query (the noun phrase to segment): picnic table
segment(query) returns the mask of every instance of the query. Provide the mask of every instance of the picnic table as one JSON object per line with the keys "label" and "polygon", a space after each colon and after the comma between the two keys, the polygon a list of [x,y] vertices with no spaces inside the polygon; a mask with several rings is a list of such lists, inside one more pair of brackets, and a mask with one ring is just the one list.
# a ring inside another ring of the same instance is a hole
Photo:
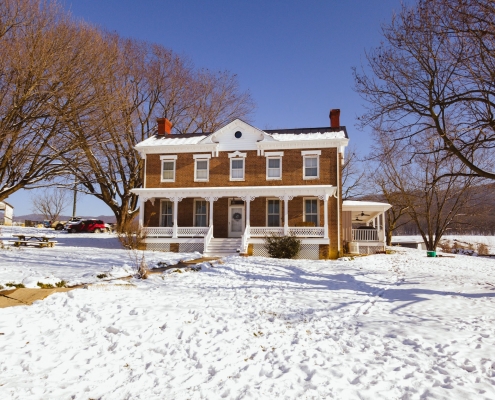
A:
{"label": "picnic table", "polygon": [[11,236],[18,238],[14,242],[14,246],[18,247],[23,245],[24,246],[31,246],[43,248],[44,247],[53,247],[58,241],[49,240],[55,238],[52,236],[41,235],[25,234],[15,234]]}

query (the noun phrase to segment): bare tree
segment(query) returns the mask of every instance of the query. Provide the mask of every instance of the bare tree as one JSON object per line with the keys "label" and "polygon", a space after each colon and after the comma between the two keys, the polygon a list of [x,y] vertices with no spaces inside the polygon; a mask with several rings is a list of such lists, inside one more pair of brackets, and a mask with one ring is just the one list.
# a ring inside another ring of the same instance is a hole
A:
{"label": "bare tree", "polygon": [[174,133],[195,132],[218,128],[227,118],[244,117],[252,110],[252,102],[249,96],[241,93],[233,76],[222,74],[213,82],[198,82],[198,77],[211,76],[196,73],[189,62],[161,46],[133,40],[124,40],[114,35],[106,35],[106,41],[101,43],[98,51],[106,56],[108,64],[104,72],[92,78],[93,91],[99,94],[100,102],[95,112],[81,119],[81,108],[70,108],[68,126],[79,149],[64,157],[65,166],[70,169],[87,193],[92,194],[106,203],[114,212],[119,228],[127,227],[138,212],[138,197],[130,191],[143,185],[143,161],[133,146],[156,132],[156,118],[165,116],[174,123]]}
{"label": "bare tree", "polygon": [[362,167],[361,160],[359,159],[357,151],[355,147],[349,146],[347,150],[342,168],[342,199],[345,200],[362,196],[365,194],[367,181],[366,172]]}
{"label": "bare tree", "polygon": [[42,214],[46,220],[57,221],[60,215],[67,206],[69,205],[70,199],[65,189],[57,188],[45,188],[45,189],[36,193],[32,198],[33,212]]}
{"label": "bare tree", "polygon": [[76,147],[66,128],[66,120],[69,108],[90,109],[89,105],[95,100],[95,93],[88,89],[88,75],[99,74],[102,65],[98,62],[102,56],[91,49],[97,37],[94,30],[84,25],[76,23],[63,13],[57,3],[38,0],[8,0],[0,3],[0,201],[22,188],[34,188],[67,170],[58,159]]}
{"label": "bare tree", "polygon": [[426,153],[423,149],[425,145],[431,149],[437,148],[439,139],[430,138],[426,132],[418,137],[424,141],[420,142],[421,150],[412,146],[400,146],[400,142],[390,142],[386,135],[377,136],[377,151],[380,162],[382,188],[385,188],[384,195],[388,196],[391,202],[396,204],[402,214],[406,212],[417,227],[428,250],[435,250],[442,236],[446,231],[460,221],[460,217],[470,211],[472,191],[469,190],[477,179],[463,172],[468,168],[449,154],[433,151]]}
{"label": "bare tree", "polygon": [[471,175],[495,179],[494,157],[495,135],[495,2],[491,0],[418,0],[414,6],[403,5],[401,10],[383,30],[384,41],[381,46],[366,54],[368,65],[363,71],[354,70],[356,89],[368,103],[368,109],[361,119],[362,125],[387,126],[391,140],[403,140],[412,144],[421,154],[424,150],[415,145],[416,136],[425,133],[440,139],[435,150],[441,153],[448,152],[463,163],[454,165],[459,169],[446,172],[452,174]]}

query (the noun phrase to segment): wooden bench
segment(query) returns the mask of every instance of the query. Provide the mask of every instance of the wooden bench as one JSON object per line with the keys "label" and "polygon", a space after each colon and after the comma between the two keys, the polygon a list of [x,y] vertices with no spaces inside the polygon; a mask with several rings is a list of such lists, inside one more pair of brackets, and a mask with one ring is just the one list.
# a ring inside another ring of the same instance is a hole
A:
{"label": "wooden bench", "polygon": [[41,241],[21,240],[17,240],[15,241],[14,242],[14,246],[19,247],[22,245],[26,246],[41,247],[39,248],[48,247],[54,247],[54,245],[58,242],[56,241]]}

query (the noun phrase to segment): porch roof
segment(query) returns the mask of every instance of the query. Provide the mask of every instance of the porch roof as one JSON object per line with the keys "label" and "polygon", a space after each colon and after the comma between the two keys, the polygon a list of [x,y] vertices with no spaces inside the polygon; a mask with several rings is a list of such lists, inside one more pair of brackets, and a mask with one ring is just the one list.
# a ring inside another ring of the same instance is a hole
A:
{"label": "porch roof", "polygon": [[351,218],[353,223],[362,223],[366,224],[380,214],[383,213],[392,207],[390,204],[386,203],[366,201],[360,201],[344,200],[342,206],[342,211],[351,211]]}
{"label": "porch roof", "polygon": [[295,196],[311,196],[318,197],[321,201],[331,196],[336,196],[337,191],[337,187],[329,185],[305,185],[303,186],[266,186],[204,187],[162,188],[147,188],[133,189],[132,192],[140,196],[141,201],[145,201],[149,199],[160,198],[177,199],[196,197],[215,200],[222,197],[236,197],[245,200],[252,200],[257,197],[275,196],[283,199],[286,195],[290,201]]}

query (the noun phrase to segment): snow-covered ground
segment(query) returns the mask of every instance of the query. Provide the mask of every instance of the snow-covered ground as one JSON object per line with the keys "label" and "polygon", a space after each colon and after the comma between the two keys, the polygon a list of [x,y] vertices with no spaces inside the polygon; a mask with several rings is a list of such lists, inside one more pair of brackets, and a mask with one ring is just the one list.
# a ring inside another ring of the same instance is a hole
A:
{"label": "snow-covered ground", "polygon": [[[277,260],[258,257],[224,259],[222,263],[203,264],[201,271],[173,272],[153,275],[147,280],[132,280],[135,290],[76,290],[51,296],[30,306],[0,309],[0,398],[37,399],[67,398],[80,399],[239,399],[495,399],[495,259],[457,255],[453,258],[427,258],[424,251],[399,249],[396,253],[333,261]],[[53,249],[0,250],[0,283],[50,274],[72,282],[94,281],[96,274],[129,266],[127,251],[111,246],[112,236],[60,236],[62,244]],[[151,264],[163,260],[169,262],[192,255],[150,252],[147,257]]]}

